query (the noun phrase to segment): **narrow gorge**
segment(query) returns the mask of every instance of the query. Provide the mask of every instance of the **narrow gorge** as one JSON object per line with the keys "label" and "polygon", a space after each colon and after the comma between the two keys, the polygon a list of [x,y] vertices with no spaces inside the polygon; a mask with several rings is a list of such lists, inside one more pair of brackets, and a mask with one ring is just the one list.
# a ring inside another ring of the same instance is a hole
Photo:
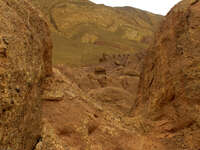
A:
{"label": "narrow gorge", "polygon": [[[55,5],[53,1],[23,0],[0,0],[0,110],[0,150],[200,150],[200,42],[200,0],[183,0],[171,9],[169,13],[164,17],[145,12],[132,8],[111,8],[84,0],[73,1],[69,0],[63,1],[57,0]],[[74,58],[82,53],[69,54],[74,50],[59,52],[59,46],[67,47],[70,40],[69,48],[75,46],[76,50],[84,44],[93,49],[95,44],[99,45],[98,57],[94,57],[96,62],[89,61],[87,65],[71,64],[78,60]],[[132,31],[138,22],[138,36],[149,32],[140,41],[124,39],[120,36],[127,31],[122,24],[127,24]],[[106,53],[109,48],[113,46],[110,42],[114,36],[116,41],[138,50],[132,52],[120,52],[112,49],[112,53]],[[105,12],[115,15],[113,25],[107,20],[110,27],[108,32],[101,19]],[[92,41],[97,38],[87,33],[84,40],[80,39],[86,32],[90,33],[95,32],[103,41]],[[87,17],[77,21],[75,16],[79,16],[83,10],[88,10]],[[57,54],[66,55],[61,64],[53,62],[53,58],[60,59]],[[68,22],[75,23],[76,27],[69,27]],[[76,61],[69,63],[66,58]],[[135,21],[128,21],[126,17],[129,17]],[[53,26],[50,18],[54,17]],[[53,15],[49,17],[49,9]],[[73,14],[64,14],[67,12],[73,12]],[[62,28],[64,34],[59,33]],[[71,33],[71,37],[65,38]],[[61,40],[59,44],[54,42]],[[155,38],[152,37],[155,31]],[[96,13],[91,13],[93,9]],[[102,47],[107,48],[102,51]],[[127,14],[130,10],[131,14]]]}

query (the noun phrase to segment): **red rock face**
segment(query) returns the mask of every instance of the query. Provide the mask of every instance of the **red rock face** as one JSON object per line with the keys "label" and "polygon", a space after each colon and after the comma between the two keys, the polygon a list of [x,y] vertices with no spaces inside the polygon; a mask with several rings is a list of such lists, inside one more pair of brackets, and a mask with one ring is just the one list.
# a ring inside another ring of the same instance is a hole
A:
{"label": "red rock face", "polygon": [[33,149],[39,138],[41,133],[41,103],[40,99],[41,87],[40,89],[41,82],[45,76],[51,74],[51,51],[52,45],[47,24],[43,20],[37,11],[25,0],[1,0],[0,3],[0,65],[0,150],[29,150]]}
{"label": "red rock face", "polygon": [[142,114],[145,123],[153,126],[150,131],[154,132],[154,137],[159,134],[164,134],[163,143],[166,147],[174,150],[177,149],[184,149],[195,150],[199,149],[200,141],[200,86],[200,1],[183,0],[183,1],[173,8],[168,14],[165,21],[162,25],[160,31],[157,33],[155,42],[150,49],[146,58],[139,86],[138,98],[134,107],[135,111],[135,115]]}

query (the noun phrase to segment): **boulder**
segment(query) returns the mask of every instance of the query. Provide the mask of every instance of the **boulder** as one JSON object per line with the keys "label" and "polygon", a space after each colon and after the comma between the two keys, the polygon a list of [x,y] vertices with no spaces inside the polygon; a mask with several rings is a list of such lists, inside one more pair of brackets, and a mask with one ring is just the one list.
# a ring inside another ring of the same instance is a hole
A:
{"label": "boulder", "polygon": [[29,4],[29,2],[25,0],[1,0],[0,3],[0,54],[0,150],[32,150],[41,137],[41,97],[40,99],[41,89],[40,85],[45,77],[51,75],[51,54],[52,44],[50,39],[50,35],[48,27],[46,23],[42,18],[41,14]]}
{"label": "boulder", "polygon": [[134,77],[138,77],[141,75],[139,73],[132,68],[128,68],[128,67],[123,70],[123,75]]}
{"label": "boulder", "polygon": [[94,70],[95,74],[106,74],[106,69],[102,66],[98,66],[96,67],[95,68],[95,72]]}
{"label": "boulder", "polygon": [[99,103],[104,106],[107,107],[107,106],[110,107],[111,105],[112,109],[116,109],[118,112],[118,110],[124,113],[128,112],[130,108],[130,104],[133,99],[133,96],[127,91],[121,88],[111,87],[104,87],[106,88],[101,88],[92,90],[88,93],[90,97],[94,99],[97,103]]}
{"label": "boulder", "polygon": [[63,100],[65,91],[63,90],[65,90],[63,86],[64,82],[62,79],[56,79],[55,75],[50,76],[52,77],[48,77],[44,80],[42,89],[43,89],[42,95],[41,98],[42,100],[51,101],[59,101]]}

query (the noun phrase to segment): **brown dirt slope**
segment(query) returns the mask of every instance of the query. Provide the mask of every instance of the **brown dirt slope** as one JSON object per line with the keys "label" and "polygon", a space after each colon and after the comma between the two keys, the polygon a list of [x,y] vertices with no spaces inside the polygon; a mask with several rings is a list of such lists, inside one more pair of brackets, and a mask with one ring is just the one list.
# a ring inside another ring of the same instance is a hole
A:
{"label": "brown dirt slope", "polygon": [[57,65],[53,70],[53,76],[46,79],[43,95],[43,118],[49,122],[55,130],[56,135],[60,138],[65,149],[82,150],[115,150],[119,149],[136,150],[134,144],[139,135],[136,132],[135,128],[131,126],[127,126],[127,120],[123,121],[128,115],[134,100],[136,98],[137,90],[141,68],[141,60],[145,55],[140,53],[136,55],[127,54],[129,55],[110,55],[104,54],[100,59],[100,64],[88,67],[83,67],[75,68],[63,65]]}
{"label": "brown dirt slope", "polygon": [[45,15],[49,23],[52,32],[53,32],[52,36],[54,45],[54,58],[53,56],[54,63],[65,63],[73,65],[80,65],[96,63],[98,58],[100,57],[103,52],[112,53],[133,53],[139,50],[147,48],[150,42],[153,38],[153,34],[156,30],[161,22],[164,18],[163,16],[157,15],[131,7],[117,8],[108,7],[103,5],[97,5],[87,0],[31,0],[35,5],[40,8]]}
{"label": "brown dirt slope", "polygon": [[0,54],[0,150],[32,150],[39,139],[41,135],[41,100],[40,102],[41,88],[40,86],[43,79],[52,72],[51,59],[51,54],[52,44],[50,38],[50,34],[47,23],[42,18],[39,12],[38,12],[25,0],[1,0],[0,3]]}
{"label": "brown dirt slope", "polygon": [[[54,68],[54,73],[52,77],[48,78],[47,82],[50,82],[50,85],[54,85],[48,87],[45,98],[43,101],[43,118],[47,120],[52,126],[55,130],[56,135],[61,139],[64,149],[83,150],[112,150],[123,149],[132,150],[131,146],[137,136],[133,128],[129,129],[123,122],[122,118],[127,114],[130,109],[132,104],[132,100],[134,96],[130,93],[122,88],[116,87],[114,85],[111,87],[103,87],[97,82],[97,86],[90,89],[90,87],[85,91],[86,84],[82,90],[78,85],[81,81],[72,80],[67,76],[61,73],[59,69]],[[63,91],[63,98],[58,100],[59,94],[57,96],[57,90]],[[82,70],[82,74],[84,74],[87,78],[87,73]],[[54,90],[54,98],[53,100],[52,93],[53,88]],[[49,94],[50,98],[48,98],[48,90],[50,95]],[[64,90],[60,90],[61,86]],[[120,86],[120,79],[118,83]],[[76,71],[71,71],[74,73]],[[95,79],[92,80],[96,81]]]}
{"label": "brown dirt slope", "polygon": [[189,150],[196,150],[200,148],[200,122],[199,118],[200,114],[200,71],[200,7],[200,0],[183,0],[170,11],[167,16],[165,21],[156,36],[155,42],[147,55],[139,86],[139,93],[138,98],[133,109],[136,118],[140,118],[143,126],[138,126],[139,129],[145,129],[145,133],[156,139],[157,143],[161,143],[165,149],[182,150],[186,149]]}

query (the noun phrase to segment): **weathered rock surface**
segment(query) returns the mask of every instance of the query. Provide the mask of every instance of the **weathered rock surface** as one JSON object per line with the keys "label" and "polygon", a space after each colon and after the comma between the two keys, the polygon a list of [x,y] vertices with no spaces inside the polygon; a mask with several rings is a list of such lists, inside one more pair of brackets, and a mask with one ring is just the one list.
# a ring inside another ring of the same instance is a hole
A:
{"label": "weathered rock surface", "polygon": [[51,74],[51,53],[52,45],[47,24],[42,18],[39,12],[34,9],[26,0],[1,0],[0,3],[0,65],[0,150],[32,150],[36,144],[41,135],[41,99],[40,101],[41,90],[40,86],[43,79],[47,76]]}
{"label": "weathered rock surface", "polygon": [[199,149],[200,143],[200,101],[200,25],[200,0],[183,0],[169,12],[159,32],[157,33],[155,42],[151,48],[146,58],[140,82],[138,98],[134,107],[133,108],[134,114],[141,119],[143,130],[145,126],[145,133],[148,133],[152,137],[156,139],[155,141],[163,145],[163,149],[184,150],[182,149],[195,150]]}
{"label": "weathered rock surface", "polygon": [[49,123],[45,120],[43,120],[43,127],[40,142],[39,140],[34,150],[65,150],[63,146],[62,147],[62,142],[55,133],[55,131]]}

